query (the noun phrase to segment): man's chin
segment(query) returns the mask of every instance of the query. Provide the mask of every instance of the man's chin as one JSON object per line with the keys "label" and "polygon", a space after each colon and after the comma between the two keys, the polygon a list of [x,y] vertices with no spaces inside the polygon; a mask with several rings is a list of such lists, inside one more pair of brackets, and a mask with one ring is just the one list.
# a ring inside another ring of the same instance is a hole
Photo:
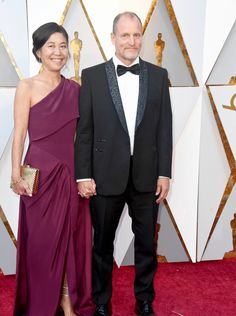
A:
{"label": "man's chin", "polygon": [[131,63],[132,63],[137,59],[138,55],[138,54],[133,55],[135,54],[133,54],[131,55],[124,56],[127,57],[125,59]]}

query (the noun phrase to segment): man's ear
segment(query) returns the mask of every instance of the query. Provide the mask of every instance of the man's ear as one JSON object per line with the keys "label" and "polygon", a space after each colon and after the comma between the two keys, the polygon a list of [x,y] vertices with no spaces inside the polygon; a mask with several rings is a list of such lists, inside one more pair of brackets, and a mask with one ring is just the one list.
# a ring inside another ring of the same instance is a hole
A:
{"label": "man's ear", "polygon": [[115,38],[115,34],[113,33],[111,33],[111,41],[114,46]]}

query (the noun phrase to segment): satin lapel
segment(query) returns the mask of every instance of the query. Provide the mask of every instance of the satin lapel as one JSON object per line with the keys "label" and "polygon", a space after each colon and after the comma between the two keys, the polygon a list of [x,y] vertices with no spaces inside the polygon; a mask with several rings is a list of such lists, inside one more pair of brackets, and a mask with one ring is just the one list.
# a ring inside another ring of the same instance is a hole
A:
{"label": "satin lapel", "polygon": [[118,85],[117,79],[115,71],[115,67],[111,58],[105,65],[106,72],[107,76],[110,93],[116,110],[121,123],[125,131],[128,133],[128,129],[127,126],[124,112],[121,98]]}
{"label": "satin lapel", "polygon": [[136,123],[135,130],[137,129],[143,118],[144,113],[146,105],[147,98],[148,82],[148,73],[146,64],[141,58],[140,61],[140,67],[139,86],[139,93],[138,102],[136,119]]}

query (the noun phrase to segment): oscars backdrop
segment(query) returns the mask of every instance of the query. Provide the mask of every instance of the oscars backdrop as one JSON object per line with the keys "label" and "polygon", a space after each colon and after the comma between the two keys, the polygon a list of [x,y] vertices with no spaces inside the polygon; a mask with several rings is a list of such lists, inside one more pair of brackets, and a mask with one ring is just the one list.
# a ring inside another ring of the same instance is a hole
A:
{"label": "oscars backdrop", "polygon": [[[212,0],[191,1],[187,0],[116,0],[112,1],[68,0],[0,0],[0,188],[0,267],[5,275],[15,273],[15,264],[19,198],[9,189],[11,169],[11,150],[13,123],[13,106],[15,89],[19,80],[37,73],[40,67],[31,52],[33,31],[43,23],[54,21],[63,25],[70,35],[70,60],[63,71],[64,75],[80,83],[81,69],[108,60],[115,53],[110,41],[113,17],[123,11],[135,11],[143,22],[144,41],[141,57],[168,70],[174,127],[173,179],[171,181],[171,191],[166,201],[161,206],[156,227],[157,251],[158,260],[163,262],[212,260],[236,257],[236,94],[236,4],[235,0],[216,1]],[[119,226],[115,242],[115,260],[119,266],[133,264],[133,235],[131,229],[131,222],[125,207]]]}

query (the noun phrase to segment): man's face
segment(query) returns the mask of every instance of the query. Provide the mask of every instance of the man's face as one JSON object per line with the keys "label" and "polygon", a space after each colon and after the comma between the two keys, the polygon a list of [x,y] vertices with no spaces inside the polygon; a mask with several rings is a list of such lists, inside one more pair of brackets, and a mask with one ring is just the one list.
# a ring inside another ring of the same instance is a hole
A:
{"label": "man's face", "polygon": [[119,59],[127,66],[133,63],[138,56],[140,52],[142,44],[142,27],[139,21],[136,17],[122,16],[118,21],[115,32],[111,34],[112,43],[115,47],[116,52],[115,53],[118,59]]}

